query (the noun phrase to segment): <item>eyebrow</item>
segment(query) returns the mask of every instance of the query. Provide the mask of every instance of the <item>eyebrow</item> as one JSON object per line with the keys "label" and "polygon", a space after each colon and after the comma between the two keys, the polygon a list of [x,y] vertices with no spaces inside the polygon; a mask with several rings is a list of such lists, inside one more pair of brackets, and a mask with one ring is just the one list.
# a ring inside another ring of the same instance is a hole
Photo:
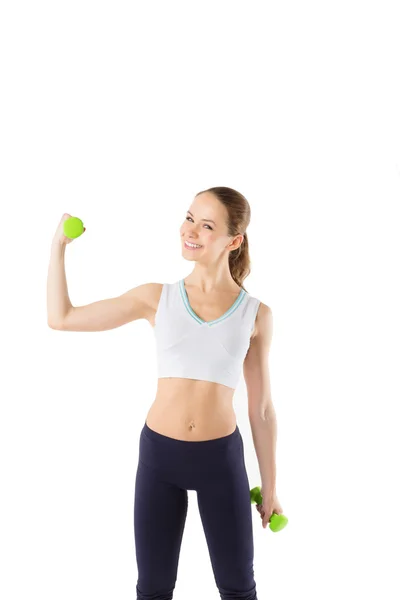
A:
{"label": "eyebrow", "polygon": [[[213,220],[209,219],[201,219],[202,221],[206,221],[211,222],[216,226],[216,224]],[[192,217],[194,216],[188,209],[187,213],[189,213]]]}

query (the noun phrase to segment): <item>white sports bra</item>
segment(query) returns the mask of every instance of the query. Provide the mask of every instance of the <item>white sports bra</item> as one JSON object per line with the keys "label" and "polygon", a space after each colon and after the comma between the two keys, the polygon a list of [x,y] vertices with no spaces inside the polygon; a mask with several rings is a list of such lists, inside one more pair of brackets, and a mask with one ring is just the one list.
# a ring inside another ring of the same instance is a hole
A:
{"label": "white sports bra", "polygon": [[226,313],[217,319],[207,322],[200,318],[190,306],[183,279],[173,283],[164,283],[155,317],[154,331],[156,339],[158,378],[185,378],[210,381],[235,389],[239,381],[244,360],[250,345],[250,339],[260,301],[242,289],[238,297]]}

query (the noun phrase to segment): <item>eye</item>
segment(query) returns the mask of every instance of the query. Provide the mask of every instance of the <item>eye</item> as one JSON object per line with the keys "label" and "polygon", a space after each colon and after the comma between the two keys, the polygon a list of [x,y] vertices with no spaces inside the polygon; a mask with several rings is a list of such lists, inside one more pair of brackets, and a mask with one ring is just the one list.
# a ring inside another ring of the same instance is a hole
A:
{"label": "eye", "polygon": [[[207,224],[204,224],[208,227],[209,227],[210,230],[213,230],[213,228]],[[187,215],[186,220],[191,219],[192,221],[192,219],[189,215],[188,217]]]}

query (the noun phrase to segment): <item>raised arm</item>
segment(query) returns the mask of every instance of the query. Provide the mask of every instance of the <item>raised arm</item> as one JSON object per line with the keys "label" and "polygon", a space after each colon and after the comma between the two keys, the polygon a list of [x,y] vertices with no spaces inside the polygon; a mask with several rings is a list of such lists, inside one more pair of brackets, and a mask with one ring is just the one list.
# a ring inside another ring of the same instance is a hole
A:
{"label": "raised arm", "polygon": [[73,306],[69,298],[65,270],[65,256],[66,246],[71,240],[67,240],[62,233],[63,222],[69,215],[65,214],[61,220],[52,244],[47,283],[47,323],[53,329],[65,331],[102,331],[116,328],[131,321],[143,318],[150,319],[154,306],[154,299],[158,292],[160,284],[154,283],[145,283],[134,288],[119,296],[94,302],[83,306]]}
{"label": "raised arm", "polygon": [[103,331],[113,329],[135,320],[144,318],[149,319],[152,311],[151,304],[151,297],[154,297],[154,288],[160,284],[150,283],[146,283],[136,287],[119,296],[94,302],[83,306],[70,306],[63,318],[58,321],[54,322],[49,321],[49,326],[53,329],[64,331],[79,331],[84,332]]}

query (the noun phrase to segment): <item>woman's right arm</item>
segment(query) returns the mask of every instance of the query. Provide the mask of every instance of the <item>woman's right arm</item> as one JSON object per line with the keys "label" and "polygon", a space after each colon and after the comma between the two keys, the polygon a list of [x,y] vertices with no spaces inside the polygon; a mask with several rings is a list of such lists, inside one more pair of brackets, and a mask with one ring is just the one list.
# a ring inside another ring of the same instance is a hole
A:
{"label": "woman's right arm", "polygon": [[143,318],[150,318],[154,301],[154,294],[159,284],[151,283],[142,284],[117,297],[102,300],[83,306],[73,306],[69,298],[65,270],[65,254],[66,244],[73,240],[66,241],[62,231],[63,221],[71,215],[64,215],[52,243],[47,284],[47,317],[49,328],[66,331],[103,331],[115,328],[132,321]]}

